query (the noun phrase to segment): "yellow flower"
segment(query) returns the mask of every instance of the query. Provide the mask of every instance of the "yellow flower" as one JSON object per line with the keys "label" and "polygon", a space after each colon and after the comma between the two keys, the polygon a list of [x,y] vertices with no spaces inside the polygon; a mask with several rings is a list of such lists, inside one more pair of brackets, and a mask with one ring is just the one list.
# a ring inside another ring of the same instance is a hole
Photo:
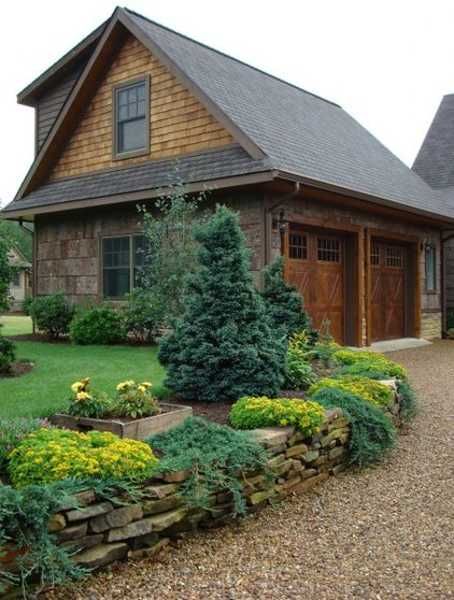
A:
{"label": "yellow flower", "polygon": [[146,388],[150,388],[152,387],[152,383],[150,382],[142,382],[141,385],[142,386]]}
{"label": "yellow flower", "polygon": [[144,393],[146,392],[146,387],[142,385],[139,385],[138,388],[137,388],[139,392]]}
{"label": "yellow flower", "polygon": [[71,386],[71,390],[75,393],[79,392],[82,388],[83,386],[82,382],[78,381],[76,382],[74,382]]}
{"label": "yellow flower", "polygon": [[92,399],[92,396],[86,392],[82,391],[81,391],[76,394],[76,401],[81,402],[81,401],[90,400]]}

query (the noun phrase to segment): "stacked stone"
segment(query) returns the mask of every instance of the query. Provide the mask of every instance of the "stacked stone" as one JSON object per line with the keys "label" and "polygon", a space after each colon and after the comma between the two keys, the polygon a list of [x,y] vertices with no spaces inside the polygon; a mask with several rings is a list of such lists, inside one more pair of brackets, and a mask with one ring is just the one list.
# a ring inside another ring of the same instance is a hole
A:
{"label": "stacked stone", "polygon": [[[195,509],[188,506],[179,492],[182,484],[190,475],[187,470],[163,475],[143,485],[141,499],[133,503],[125,503],[125,499],[114,498],[100,501],[91,490],[78,494],[76,500],[78,508],[64,506],[50,519],[49,530],[55,534],[59,544],[73,552],[73,560],[84,567],[96,569],[115,561],[128,558],[135,559],[154,556],[174,538],[184,532],[206,527],[216,527],[232,519],[233,509],[233,499],[229,493],[219,492],[209,499],[209,509]],[[278,501],[291,493],[302,493],[345,467],[346,447],[349,436],[349,423],[340,410],[336,409],[327,412],[326,419],[318,433],[309,439],[304,439],[301,433],[290,427],[280,428],[260,429],[253,432],[256,439],[266,447],[269,456],[267,473],[251,473],[245,476],[244,491],[249,511],[254,512],[270,502]]]}
{"label": "stacked stone", "polygon": [[270,481],[266,475],[260,474],[248,480],[245,491],[248,502],[251,506],[260,505],[267,501],[279,500],[292,493],[303,493],[327,478],[342,471],[347,466],[345,462],[350,431],[349,423],[340,409],[334,409],[326,412],[326,418],[318,433],[307,439],[298,431],[291,427],[260,429],[253,432],[257,440],[265,446],[269,455],[268,466],[275,477]]}

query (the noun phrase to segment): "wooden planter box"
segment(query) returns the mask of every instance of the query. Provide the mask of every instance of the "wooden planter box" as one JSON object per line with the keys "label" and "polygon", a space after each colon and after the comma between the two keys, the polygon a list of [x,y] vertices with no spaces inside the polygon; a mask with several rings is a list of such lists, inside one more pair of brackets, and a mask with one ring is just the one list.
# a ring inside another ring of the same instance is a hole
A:
{"label": "wooden planter box", "polygon": [[100,419],[80,417],[64,414],[55,414],[50,419],[51,423],[59,427],[75,430],[81,432],[85,432],[93,430],[102,431],[107,431],[115,434],[122,438],[126,438],[142,440],[150,436],[170,429],[180,424],[193,414],[192,407],[172,404],[161,402],[160,407],[165,412],[155,415],[134,420],[108,419]]}

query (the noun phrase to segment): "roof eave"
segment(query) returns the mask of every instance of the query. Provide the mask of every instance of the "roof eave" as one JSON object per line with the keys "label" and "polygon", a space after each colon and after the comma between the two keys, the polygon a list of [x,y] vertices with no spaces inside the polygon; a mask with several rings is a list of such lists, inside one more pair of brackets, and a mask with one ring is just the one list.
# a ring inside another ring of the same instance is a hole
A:
{"label": "roof eave", "polygon": [[[2,218],[8,220],[33,220],[35,216],[55,213],[127,203],[151,200],[166,195],[172,186],[166,187],[162,186],[158,188],[105,196],[83,200],[76,200],[69,202],[62,202],[55,204],[44,204],[35,207],[8,209],[13,205],[20,205],[20,200],[13,201],[0,212]],[[271,170],[258,172],[190,183],[184,186],[186,193],[194,193],[202,191],[212,191],[270,182],[276,178],[276,171]]]}
{"label": "roof eave", "polygon": [[277,178],[287,180],[292,182],[297,181],[305,185],[329,191],[353,198],[366,201],[381,206],[413,214],[443,223],[447,223],[454,224],[454,218],[429,211],[425,211],[414,207],[403,204],[395,200],[386,199],[362,192],[349,189],[330,182],[322,181],[309,178],[290,172],[277,169],[276,174]]}
{"label": "roof eave", "polygon": [[92,45],[94,45],[101,35],[105,27],[110,19],[105,21],[75,46],[54,63],[18,93],[16,97],[19,104],[34,107],[38,98],[49,83],[67,69]]}

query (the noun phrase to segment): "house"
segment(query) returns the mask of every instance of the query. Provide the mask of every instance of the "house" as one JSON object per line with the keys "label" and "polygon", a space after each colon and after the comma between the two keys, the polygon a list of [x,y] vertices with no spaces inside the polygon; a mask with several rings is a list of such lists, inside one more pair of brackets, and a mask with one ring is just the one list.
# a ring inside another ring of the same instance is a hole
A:
{"label": "house", "polygon": [[130,10],[118,7],[111,17],[18,94],[18,101],[36,109],[36,157],[14,200],[2,211],[5,218],[35,222],[34,293],[39,295],[62,291],[74,301],[118,299],[131,289],[142,237],[136,204],[150,202],[178,179],[185,181],[187,192],[210,189],[212,201],[224,202],[238,210],[252,255],[252,269],[258,280],[261,269],[281,252],[286,258],[286,278],[299,289],[316,328],[328,319],[337,341],[359,346],[376,341],[406,337],[441,337],[444,281],[441,266],[441,240],[444,231],[454,226],[454,211],[429,185],[407,167],[336,103],[322,98],[162,26]]}
{"label": "house", "polygon": [[[412,169],[434,189],[439,196],[440,201],[444,202],[447,206],[454,206],[454,93],[444,96],[431,124],[413,165]],[[454,309],[454,228],[445,230],[443,238],[444,258],[446,272],[446,310],[452,313]]]}
{"label": "house", "polygon": [[30,294],[30,282],[31,264],[22,253],[18,247],[12,246],[8,252],[8,261],[11,267],[13,267],[13,278],[10,284],[9,293],[11,300],[10,311],[18,311],[22,310],[22,305],[24,301]]}

